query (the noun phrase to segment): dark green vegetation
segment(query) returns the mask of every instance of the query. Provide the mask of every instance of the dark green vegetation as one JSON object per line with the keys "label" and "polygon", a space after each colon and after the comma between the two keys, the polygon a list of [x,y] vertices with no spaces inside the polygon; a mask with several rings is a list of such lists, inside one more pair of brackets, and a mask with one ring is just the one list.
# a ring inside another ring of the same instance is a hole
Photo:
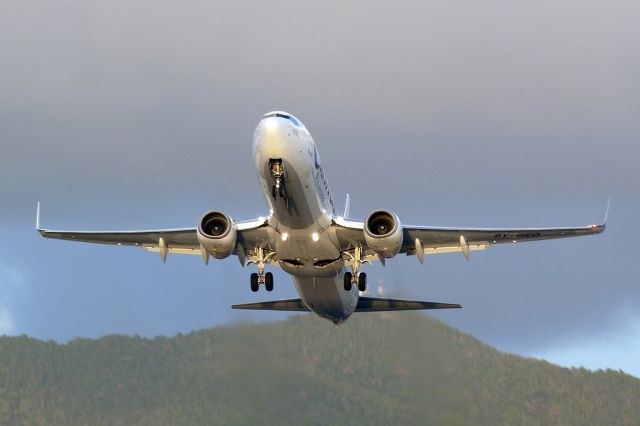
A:
{"label": "dark green vegetation", "polygon": [[424,315],[398,314],[357,314],[339,328],[312,315],[297,316],[278,323],[241,325],[217,328],[169,338],[144,339],[137,337],[113,336],[95,340],[77,339],[64,346],[23,337],[0,337],[0,424],[110,425],[217,424],[545,424],[640,424],[640,380],[615,371],[591,373],[583,369],[565,369],[543,362],[501,353]]}

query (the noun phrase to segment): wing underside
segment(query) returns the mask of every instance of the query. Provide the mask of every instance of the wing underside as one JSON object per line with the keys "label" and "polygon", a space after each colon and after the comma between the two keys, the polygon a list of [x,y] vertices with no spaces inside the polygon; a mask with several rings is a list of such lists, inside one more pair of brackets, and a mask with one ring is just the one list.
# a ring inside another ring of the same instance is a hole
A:
{"label": "wing underside", "polygon": [[[470,251],[483,250],[495,244],[517,243],[574,237],[592,235],[602,233],[606,227],[606,222],[580,227],[554,228],[455,228],[403,226],[403,235],[400,253],[420,256],[420,250],[424,255],[457,252],[463,252],[467,258]],[[377,254],[367,247],[364,237],[364,223],[360,221],[344,220],[336,220],[335,223],[337,236],[343,251],[353,250],[357,246],[363,247],[366,258],[375,258]]]}
{"label": "wing underside", "polygon": [[[167,253],[202,255],[202,248],[198,240],[196,228],[167,229],[163,230],[127,231],[69,231],[51,230],[40,228],[38,216],[37,225],[37,230],[44,238],[121,246],[130,246],[141,247],[152,252],[160,252],[164,260]],[[257,247],[261,247],[267,250],[271,249],[270,237],[267,229],[268,227],[265,219],[258,219],[252,221],[240,222],[236,224],[238,234],[236,247],[233,254],[237,254],[243,264],[248,253]]]}

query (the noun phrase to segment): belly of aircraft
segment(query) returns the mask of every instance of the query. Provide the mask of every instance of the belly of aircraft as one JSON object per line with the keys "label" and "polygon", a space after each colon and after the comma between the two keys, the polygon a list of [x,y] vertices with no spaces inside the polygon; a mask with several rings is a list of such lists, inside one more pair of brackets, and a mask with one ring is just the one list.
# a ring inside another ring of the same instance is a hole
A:
{"label": "belly of aircraft", "polygon": [[[334,213],[328,190],[322,191],[322,184],[326,185],[312,155],[311,145],[306,145],[290,135],[288,139],[262,145],[255,160],[262,187],[273,213],[269,223],[277,231],[276,246],[277,260],[281,268],[292,276],[298,292],[305,305],[313,312],[336,323],[346,320],[355,310],[358,299],[358,290],[355,286],[349,291],[345,291],[343,283],[344,263],[332,232],[330,214]],[[284,180],[285,196],[273,192],[274,181],[271,166],[273,160],[281,161],[284,168]]]}
{"label": "belly of aircraft", "polygon": [[316,277],[294,277],[294,281],[298,292],[304,303],[312,312],[337,324],[343,322],[354,312],[358,302],[359,293],[356,287],[353,287],[351,291],[345,291],[342,284],[341,273],[333,277],[322,278]]}

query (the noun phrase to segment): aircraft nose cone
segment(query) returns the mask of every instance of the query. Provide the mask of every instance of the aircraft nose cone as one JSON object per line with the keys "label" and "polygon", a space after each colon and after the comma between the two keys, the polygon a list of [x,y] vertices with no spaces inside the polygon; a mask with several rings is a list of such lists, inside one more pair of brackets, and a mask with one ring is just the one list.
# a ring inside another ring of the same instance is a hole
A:
{"label": "aircraft nose cone", "polygon": [[278,131],[282,126],[279,119],[275,117],[271,117],[263,120],[262,124],[263,130],[266,133],[274,133]]}
{"label": "aircraft nose cone", "polygon": [[261,126],[261,132],[260,138],[262,143],[269,145],[278,145],[284,142],[287,137],[287,129],[285,125],[277,118],[269,118],[264,120]]}

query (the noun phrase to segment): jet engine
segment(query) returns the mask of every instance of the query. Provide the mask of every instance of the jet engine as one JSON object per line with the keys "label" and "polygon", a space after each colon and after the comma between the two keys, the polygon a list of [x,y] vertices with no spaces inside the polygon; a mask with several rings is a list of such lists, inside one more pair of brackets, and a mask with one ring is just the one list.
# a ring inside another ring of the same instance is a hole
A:
{"label": "jet engine", "polygon": [[199,223],[197,236],[200,243],[204,250],[210,255],[218,259],[222,259],[228,257],[234,250],[236,246],[237,232],[235,225],[230,217],[222,211],[210,211],[203,216]]}
{"label": "jet engine", "polygon": [[378,254],[383,257],[390,258],[394,256],[400,251],[403,241],[403,233],[402,226],[399,219],[395,213],[383,210],[379,210],[371,213],[367,218],[364,225],[364,230],[365,240],[368,246]]}

